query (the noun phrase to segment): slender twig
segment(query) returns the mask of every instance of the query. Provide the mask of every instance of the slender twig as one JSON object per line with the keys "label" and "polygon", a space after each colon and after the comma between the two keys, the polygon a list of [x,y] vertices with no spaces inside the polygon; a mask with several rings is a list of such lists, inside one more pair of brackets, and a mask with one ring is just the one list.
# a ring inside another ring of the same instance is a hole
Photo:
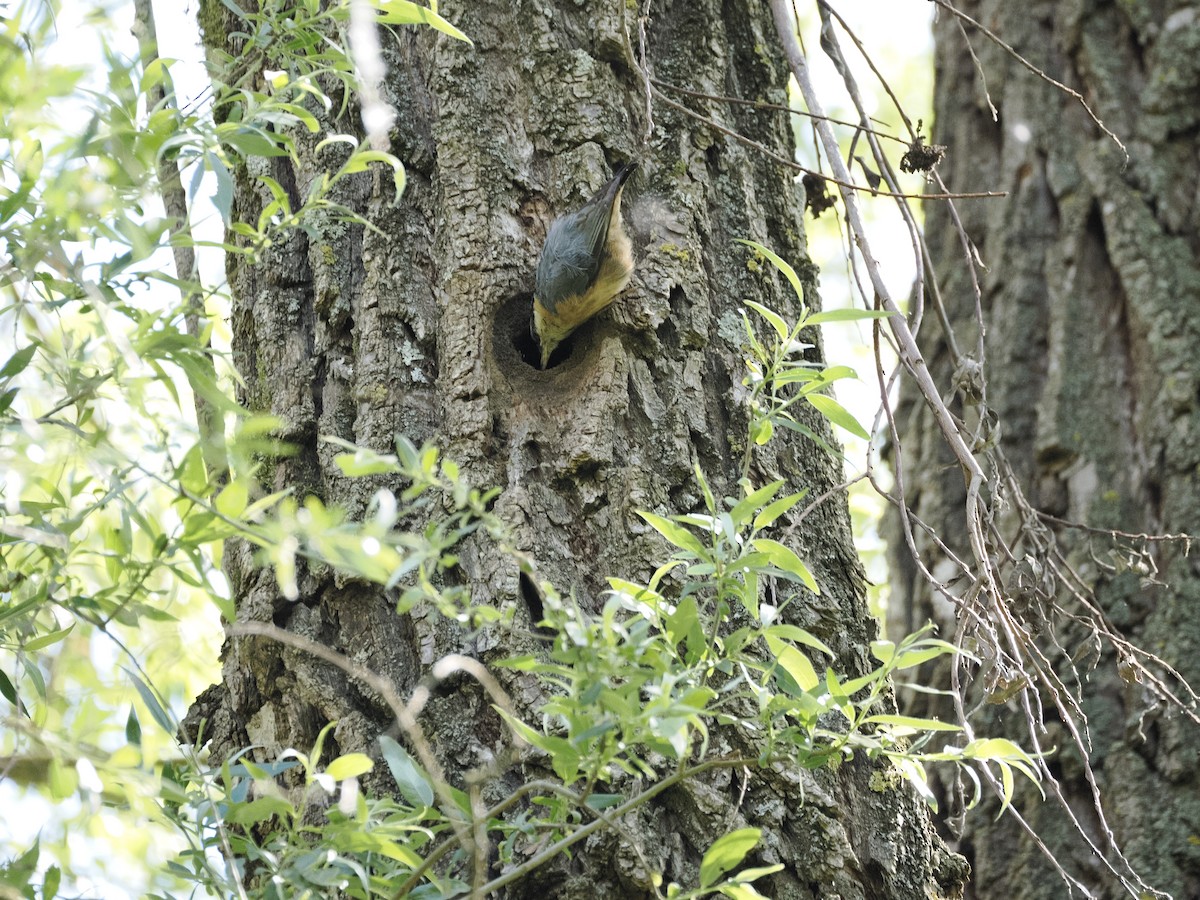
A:
{"label": "slender twig", "polygon": [[[422,682],[407,702],[399,695],[390,681],[341,653],[315,641],[265,622],[249,621],[232,624],[228,630],[232,637],[261,636],[306,653],[331,664],[366,684],[379,694],[395,716],[397,723],[409,739],[429,775],[443,813],[455,831],[461,845],[466,848],[475,849],[474,823],[465,822],[440,764],[431,747],[417,718],[430,696],[429,687]],[[465,657],[453,656],[443,671],[450,672],[461,669],[477,676],[482,667],[478,662]],[[507,710],[512,710],[507,695],[500,691],[496,697]],[[489,677],[490,682],[480,681],[489,692],[499,686]],[[436,665],[430,675],[440,681]],[[514,740],[520,742],[519,735],[514,734]]]}
{"label": "slender twig", "polygon": [[1121,539],[1151,543],[1160,542],[1185,542],[1185,556],[1190,552],[1190,544],[1198,539],[1196,535],[1185,533],[1163,534],[1134,533],[1108,528],[1099,528],[1061,518],[1034,508],[1034,513],[1041,519],[1064,527],[1110,538],[1114,540]]}
{"label": "slender twig", "polygon": [[994,122],[999,120],[999,112],[993,101],[988,88],[986,75],[961,18],[956,18],[955,23],[973,62],[977,73],[979,75],[983,94],[986,100]]}
{"label": "slender twig", "polygon": [[[164,208],[172,223],[169,236],[183,303],[185,328],[189,336],[200,344],[203,350],[199,360],[202,376],[214,385],[217,381],[206,332],[200,324],[205,314],[203,297],[193,286],[199,278],[191,236],[186,194],[177,163],[165,154],[160,154],[157,165],[158,180]],[[161,72],[150,83],[148,98],[150,109],[175,109],[174,93],[169,72],[159,57],[155,20],[151,0],[134,0],[135,20],[133,31],[138,40],[143,71],[147,71],[156,63],[161,64]],[[218,485],[225,480],[228,466],[222,414],[204,394],[196,380],[189,378],[200,437],[201,452],[211,484]]]}
{"label": "slender twig", "polygon": [[697,112],[667,97],[662,91],[655,89],[654,94],[660,101],[674,108],[745,145],[784,166],[803,173],[816,176],[839,186],[845,191],[855,191],[883,197],[903,197],[909,199],[931,200],[956,198],[960,199],[999,198],[1007,196],[1007,192],[977,192],[950,194],[896,194],[854,183],[845,168],[835,177],[805,167],[776,153],[764,145]]}
{"label": "slender twig", "polygon": [[[941,430],[957,460],[972,481],[982,482],[986,479],[941,397],[904,317],[891,295],[870,249],[866,230],[848,172],[840,157],[837,140],[828,122],[816,118],[815,125],[836,178],[831,179],[840,186],[846,213],[854,233],[855,241],[870,274],[872,286],[881,306],[894,314],[887,319],[900,348],[900,357],[912,372],[923,397],[932,410]],[[787,0],[771,0],[771,6],[784,50],[808,108],[818,115],[823,115],[823,108],[812,83],[807,64],[796,37],[794,14]]]}
{"label": "slender twig", "polygon": [[[643,804],[657,795],[683,781],[715,768],[734,768],[759,764],[757,759],[736,757],[724,759],[714,759],[687,769],[681,769],[617,807],[609,813],[609,818],[616,819]],[[483,886],[483,897],[518,880],[593,833],[605,825],[605,820],[597,819],[547,848],[517,867]]]}
{"label": "slender twig", "polygon": [[[876,65],[862,42],[852,30],[844,18],[824,0],[818,0],[818,8],[825,23],[822,28],[822,41],[833,35],[832,27],[826,17],[830,15],[836,18],[842,29],[854,44],[875,77],[878,83],[888,96],[897,112],[901,117],[909,134],[909,140],[893,138],[909,145],[919,136],[912,125],[910,117],[906,114],[890,83]],[[849,74],[847,69],[841,74]]]}
{"label": "slender twig", "polygon": [[[756,109],[778,111],[808,118],[816,118],[813,113],[786,105],[770,103],[762,100],[753,100],[723,95],[717,95],[686,88],[657,79],[651,78],[649,82],[655,86],[698,99],[704,99],[736,105],[750,106]],[[871,132],[880,137],[898,142],[907,146],[910,142],[886,132],[867,128],[863,124],[827,117],[823,118],[834,124]]]}
{"label": "slender twig", "polygon": [[1109,129],[1093,110],[1081,94],[1054,78],[1034,64],[982,23],[958,9],[946,0],[930,0],[937,5],[976,28],[1015,59],[1021,65],[1038,77],[1077,100],[1093,121],[1121,150],[1127,163],[1131,157],[1125,145],[1113,131]]}
{"label": "slender twig", "polygon": [[654,80],[651,75],[651,69],[647,54],[647,25],[650,20],[650,12],[652,0],[645,0],[637,21],[638,31],[639,63],[643,80],[645,99],[645,110],[646,122],[643,137],[643,144],[648,145],[654,131],[653,108],[653,94],[651,85]]}
{"label": "slender twig", "polygon": [[[540,779],[525,783],[503,800],[483,812],[480,817],[484,822],[494,819],[523,798],[537,791],[553,793],[566,799],[586,814],[603,822],[615,833],[620,831],[619,823],[603,811],[587,805],[587,795],[576,792],[556,782]],[[433,865],[459,844],[451,836],[437,846],[391,896],[396,900],[405,896],[416,887]],[[635,842],[632,847],[643,864],[649,867],[640,847]]]}

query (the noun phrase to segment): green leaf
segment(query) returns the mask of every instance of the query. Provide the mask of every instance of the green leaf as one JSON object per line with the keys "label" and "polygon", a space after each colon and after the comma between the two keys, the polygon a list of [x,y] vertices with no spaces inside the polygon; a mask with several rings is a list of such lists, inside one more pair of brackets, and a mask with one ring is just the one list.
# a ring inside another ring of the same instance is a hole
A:
{"label": "green leaf", "polygon": [[720,876],[737,866],[758,843],[761,838],[761,830],[757,828],[743,828],[725,835],[713,843],[703,856],[700,868],[700,885],[702,889],[712,886]]}
{"label": "green leaf", "polygon": [[957,651],[953,646],[948,644],[944,646],[936,646],[919,649],[905,650],[899,653],[894,660],[894,668],[900,670],[913,668],[933,659],[947,655],[951,655]]}
{"label": "green leaf", "polygon": [[707,555],[707,550],[693,534],[682,526],[668,519],[650,512],[640,511],[636,513],[672,544],[678,548],[692,553],[703,558]]}
{"label": "green leaf", "polygon": [[[786,276],[798,299],[803,303],[803,289],[795,270],[785,261],[766,247],[756,242],[737,238],[737,242],[750,247],[767,259]],[[781,337],[787,337],[785,332]]]}
{"label": "green leaf", "polygon": [[276,817],[289,818],[295,816],[295,810],[289,802],[281,797],[271,796],[260,796],[250,802],[232,805],[227,816],[227,821],[237,825],[249,825]]}
{"label": "green leaf", "polygon": [[677,760],[683,761],[689,751],[691,731],[691,721],[689,716],[675,716],[662,718],[655,720],[654,736],[670,747]]}
{"label": "green leaf", "polygon": [[624,595],[636,602],[647,604],[657,609],[664,603],[663,597],[654,590],[645,586],[619,578],[613,577],[607,579],[611,588],[615,593]]}
{"label": "green leaf", "polygon": [[1004,813],[1010,804],[1014,793],[1014,780],[1011,766],[1000,760],[995,761],[1001,770],[1002,786],[1002,805],[997,815],[997,819]]}
{"label": "green leaf", "polygon": [[160,703],[152,689],[134,672],[126,668],[126,674],[130,676],[142,700],[149,710],[153,719],[169,736],[175,736],[177,729],[171,717]]}
{"label": "green leaf", "polygon": [[17,604],[0,609],[0,625],[11,619],[15,619],[24,617],[33,610],[41,605],[41,599],[37,596],[33,596],[28,599],[24,600]]}
{"label": "green leaf", "polygon": [[253,762],[248,759],[243,759],[239,764],[252,779],[259,781],[266,781],[271,780],[272,776],[268,769]]}
{"label": "green leaf", "polygon": [[857,379],[857,375],[856,371],[848,366],[842,365],[829,366],[819,371],[818,376],[819,380],[824,384],[829,384],[838,380],[851,379]]}
{"label": "green leaf", "polygon": [[79,786],[79,776],[75,767],[66,765],[58,758],[52,760],[48,769],[46,783],[51,797],[57,801],[61,801],[75,794]]}
{"label": "green leaf", "polygon": [[869,440],[870,436],[860,423],[843,407],[834,398],[821,394],[808,394],[805,398],[819,413],[832,423],[865,440]]}
{"label": "green leaf", "polygon": [[596,810],[603,810],[617,805],[624,801],[625,796],[620,794],[602,793],[592,793],[584,801],[589,808]]}
{"label": "green leaf", "polygon": [[389,736],[381,734],[379,741],[385,761],[404,799],[413,807],[431,807],[434,802],[434,793],[431,782],[426,774],[402,746]]}
{"label": "green leaf", "polygon": [[15,706],[18,704],[18,696],[14,685],[5,672],[0,669],[0,694],[12,704]]}
{"label": "green leaf", "polygon": [[877,640],[871,642],[870,649],[873,656],[879,661],[886,666],[894,659],[896,651],[896,646],[892,641],[886,640]]}
{"label": "green leaf", "polygon": [[807,691],[821,683],[810,660],[794,646],[771,634],[763,634],[771,652],[775,656],[778,663],[802,691]]}
{"label": "green leaf", "polygon": [[403,169],[401,161],[393,155],[384,151],[360,149],[355,151],[341,168],[340,173],[345,174],[351,174],[370,170],[370,162],[381,162],[390,166],[394,169]]}
{"label": "green leaf", "polygon": [[[334,720],[327,723],[319,732],[316,738],[312,749],[309,755],[309,761],[304,764],[308,774],[311,777],[315,769],[319,766],[323,750],[324,742],[329,734],[337,726],[337,721]],[[298,752],[296,757],[300,758]]]}
{"label": "green leaf", "polygon": [[828,382],[824,377],[823,371],[804,365],[791,365],[781,371],[777,371],[773,378],[773,382],[776,387],[799,383],[806,385],[804,391],[817,390],[825,386]]}
{"label": "green leaf", "polygon": [[792,550],[785,545],[775,540],[764,538],[756,538],[752,543],[756,549],[765,554],[776,567],[794,576],[811,591],[816,594],[820,594],[820,589],[811,572],[808,568]]}
{"label": "green leaf", "polygon": [[931,732],[961,731],[960,726],[935,719],[914,717],[892,714],[878,714],[870,716],[863,720],[866,723],[882,724],[913,733]]}
{"label": "green leaf", "polygon": [[23,649],[27,652],[31,652],[44,649],[64,639],[73,630],[75,623],[73,622],[65,628],[54,631],[29,641],[23,645]]}
{"label": "green leaf", "polygon": [[[723,885],[718,889],[721,894],[734,900],[766,900],[766,898],[751,885],[734,881]],[[781,864],[775,869],[782,868]]]}
{"label": "green leaf", "polygon": [[356,777],[372,770],[375,764],[367,755],[360,753],[349,753],[341,756],[330,762],[325,771],[328,776],[339,782],[352,777]]}
{"label": "green leaf", "polygon": [[378,21],[382,23],[395,24],[425,24],[449,36],[473,45],[472,41],[461,31],[431,9],[407,0],[371,0],[371,4],[379,11]]}
{"label": "green leaf", "polygon": [[[522,721],[498,707],[494,707],[501,717],[506,721],[516,734],[529,744],[545,752],[550,758],[552,767],[560,779],[567,784],[579,778],[582,759],[576,746],[570,741],[556,736],[546,735],[533,729]],[[579,735],[576,739],[582,739],[584,735]]]}
{"label": "green leaf", "polygon": [[380,454],[365,448],[357,448],[353,453],[342,453],[335,456],[334,462],[346,477],[360,477],[379,474],[397,474],[400,470],[397,458],[389,454]]}
{"label": "green leaf", "polygon": [[22,654],[20,658],[26,677],[31,681],[38,696],[43,701],[47,699],[47,693],[45,679],[40,667],[36,660],[27,655]]}
{"label": "green leaf", "polygon": [[24,370],[29,364],[40,345],[35,342],[15,352],[0,369],[0,379],[12,378]]}
{"label": "green leaf", "polygon": [[770,324],[777,334],[780,340],[787,340],[789,333],[788,325],[782,316],[765,306],[754,301],[746,300],[745,304],[756,312],[765,319]]}
{"label": "green leaf", "polygon": [[320,130],[320,125],[318,121],[309,111],[298,105],[293,103],[279,103],[277,108],[288,115],[295,117],[296,120],[300,121],[311,134],[317,134]]}
{"label": "green leaf", "polygon": [[248,488],[245,479],[235,479],[228,484],[217,496],[214,501],[214,505],[217,511],[227,518],[236,519],[242,515],[246,509],[249,498]]}
{"label": "green leaf", "polygon": [[[40,836],[35,838],[33,845],[16,859],[6,859],[3,870],[5,885],[27,885],[32,879],[37,867],[37,863],[40,855]],[[19,892],[14,891],[13,896],[22,896]]]}
{"label": "green leaf", "polygon": [[893,313],[887,310],[869,310],[854,308],[841,308],[823,311],[813,314],[806,319],[808,325],[818,325],[835,322],[845,322],[866,320],[887,318],[900,313]]}
{"label": "green leaf", "polygon": [[778,518],[787,512],[805,497],[808,493],[808,488],[799,492],[777,499],[762,509],[755,518],[753,522],[753,529],[757,531],[767,527],[774,523]]}
{"label": "green leaf", "polygon": [[340,832],[335,839],[339,848],[358,853],[377,853],[401,863],[411,869],[419,867],[422,862],[421,857],[411,850],[378,834],[360,830]]}
{"label": "green leaf", "polygon": [[61,869],[57,866],[52,865],[47,869],[43,879],[42,892],[42,900],[52,900],[57,895],[61,882]]}
{"label": "green leaf", "polygon": [[539,671],[544,665],[536,656],[527,654],[518,656],[504,658],[496,661],[491,664],[505,668],[511,668],[520,671]]}
{"label": "green leaf", "polygon": [[694,596],[690,595],[681,599],[672,613],[665,618],[665,626],[668,639],[674,647],[682,643],[687,647],[686,657],[690,665],[694,664],[699,658],[707,643],[700,617],[698,603]]}
{"label": "green leaf", "polygon": [[203,496],[209,488],[209,482],[203,459],[202,447],[198,443],[190,447],[185,454],[182,462],[176,467],[175,476],[182,488],[187,492],[196,496]]}
{"label": "green leaf", "polygon": [[135,707],[131,704],[125,728],[125,734],[127,743],[136,746],[140,746],[142,734],[140,724],[137,717]]}
{"label": "green leaf", "polygon": [[[217,126],[217,135],[222,142],[245,157],[276,157],[288,155],[288,150],[280,145],[286,142],[282,135],[269,135],[260,129],[229,122]],[[264,178],[260,179],[266,184],[272,179]]]}
{"label": "green leaf", "polygon": [[761,418],[754,421],[752,428],[752,437],[753,443],[757,446],[762,446],[769,442],[773,435],[774,427],[769,418]]}
{"label": "green leaf", "polygon": [[827,667],[825,673],[825,686],[829,696],[829,700],[850,722],[854,720],[854,710],[849,693],[838,680],[832,668]]}
{"label": "green leaf", "polygon": [[765,504],[769,503],[784,483],[783,480],[777,480],[751,493],[740,501],[732,508],[730,515],[735,525],[740,526],[746,522],[751,514],[761,509]]}
{"label": "green leaf", "polygon": [[[784,868],[784,864],[776,864],[768,866],[751,868],[742,870],[736,873],[730,880],[736,883],[748,883],[757,879],[774,873],[780,871]],[[762,896],[756,892],[754,896]]]}
{"label": "green leaf", "polygon": [[797,626],[789,624],[773,625],[766,629],[765,633],[781,639],[790,640],[817,650],[827,655],[832,659],[835,655],[829,647],[809,632]]}
{"label": "green leaf", "polygon": [[964,750],[964,755],[971,758],[986,760],[1006,759],[1010,761],[1019,761],[1024,764],[1032,766],[1034,762],[1032,757],[1018,745],[1010,740],[1002,738],[989,738],[972,741]]}

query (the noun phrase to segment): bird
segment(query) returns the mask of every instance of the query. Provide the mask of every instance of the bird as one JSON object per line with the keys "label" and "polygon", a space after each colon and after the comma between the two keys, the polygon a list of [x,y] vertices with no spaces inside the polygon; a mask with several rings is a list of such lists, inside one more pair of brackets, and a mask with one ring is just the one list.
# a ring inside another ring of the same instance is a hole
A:
{"label": "bird", "polygon": [[545,370],[556,347],[579,326],[606,308],[629,283],[634,267],[631,241],[625,230],[621,212],[621,198],[624,184],[638,164],[631,162],[620,167],[609,182],[581,207],[554,220],[549,228],[536,271],[533,307],[532,329],[541,350],[541,368]]}

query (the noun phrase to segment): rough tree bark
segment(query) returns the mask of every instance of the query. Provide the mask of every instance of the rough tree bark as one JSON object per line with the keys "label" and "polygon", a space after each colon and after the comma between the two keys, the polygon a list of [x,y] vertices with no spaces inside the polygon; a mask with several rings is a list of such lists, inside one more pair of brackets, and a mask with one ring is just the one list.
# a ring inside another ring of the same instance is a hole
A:
{"label": "rough tree bark", "polygon": [[[698,464],[724,493],[733,495],[745,426],[739,302],[752,297],[792,315],[796,305],[773,277],[751,269],[733,239],[754,236],[796,264],[815,299],[815,271],[804,255],[801,190],[779,166],[663,106],[654,109],[655,129],[648,143],[644,90],[629,45],[637,26],[624,2],[491,1],[444,6],[474,47],[423,30],[399,29],[384,37],[388,99],[399,111],[392,149],[408,166],[407,192],[393,205],[390,188],[364,173],[337,198],[379,226],[385,236],[329,221],[312,236],[297,231],[256,264],[232,261],[234,352],[246,406],[278,415],[297,454],[272,461],[272,481],[359,513],[378,484],[344,479],[317,435],[330,434],[387,452],[397,433],[438,444],[477,485],[503,487],[495,509],[545,577],[595,611],[609,575],[646,579],[667,552],[634,511],[683,512],[703,506],[692,468]],[[656,805],[507,891],[511,897],[638,897],[649,893],[649,874],[629,847],[634,844],[667,878],[693,885],[700,855],[716,836],[746,823],[765,829],[760,860],[787,864],[764,888],[778,898],[910,898],[957,895],[965,871],[930,832],[927,815],[908,790],[871,788],[874,765],[856,760],[833,772],[770,771],[716,776],[665,792]],[[514,562],[480,538],[464,547],[460,572],[477,602],[517,603],[523,635],[492,631],[469,640],[433,616],[399,616],[379,589],[312,569],[302,573],[300,601],[290,604],[245,547],[232,546],[226,556],[240,619],[270,621],[350,654],[407,693],[431,664],[449,652],[467,653],[485,662],[536,648],[529,625],[536,620]],[[326,721],[338,720],[331,753],[361,751],[378,757],[376,737],[392,723],[378,698],[319,661],[258,638],[227,641],[222,679],[192,710],[220,755],[254,743],[262,759],[310,743]],[[548,220],[589,196],[617,163],[635,157],[642,165],[624,192],[637,261],[634,281],[612,310],[571,338],[567,360],[545,372],[534,367],[528,327],[533,270]],[[657,77],[703,91],[784,103],[786,79],[767,7],[756,0],[656,2],[647,47]],[[862,672],[873,632],[841,494],[809,516],[796,541],[824,590],[794,615],[837,651],[842,671]],[[425,709],[423,725],[452,780],[501,753],[507,732],[475,685],[463,681],[437,694]],[[821,494],[840,482],[839,464],[816,445],[784,437],[769,444],[756,472]],[[791,152],[788,121],[741,107],[712,106],[710,116],[785,154]],[[329,156],[307,153],[299,168],[272,160],[269,173],[299,198]],[[233,26],[223,5],[209,0],[202,16],[210,46],[223,47]],[[530,681],[499,671],[521,712],[529,714],[542,697]],[[488,801],[545,772],[528,762],[485,788]],[[235,215],[255,219],[265,199],[242,173]],[[381,765],[371,790],[394,790]],[[807,423],[832,441],[825,424]]]}
{"label": "rough tree bark", "polygon": [[[1052,77],[1076,90],[1129,148],[1130,160],[1095,126],[1079,102],[1035,75],[968,24],[976,65],[954,17],[942,9],[937,25],[936,141],[950,147],[941,171],[950,190],[1007,189],[1007,199],[959,203],[962,219],[984,262],[982,305],[986,328],[988,404],[999,416],[1001,443],[1029,500],[1044,513],[1097,528],[1152,533],[1195,532],[1200,513],[1198,382],[1200,378],[1200,160],[1195,149],[1200,117],[1200,6],[1194,2],[1121,3],[1098,0],[1022,3],[974,0],[957,4]],[[1075,683],[1064,658],[1077,655],[1092,744],[1091,760],[1117,842],[1146,882],[1179,898],[1200,897],[1200,850],[1194,842],[1200,817],[1197,765],[1200,729],[1124,672],[1110,646],[1097,657],[1086,632],[1055,613],[1037,591],[1050,586],[1046,572],[1028,567],[1014,571],[1010,587],[1014,611],[1031,627],[1070,685]],[[1068,557],[1089,584],[1111,622],[1135,642],[1175,666],[1192,685],[1200,684],[1199,571],[1186,543],[1115,540],[1047,521]],[[986,813],[970,817],[958,848],[972,860],[974,897],[1058,898],[1067,892],[1040,852],[1009,816],[993,823]],[[938,443],[929,414],[907,394],[900,408],[905,479],[910,506],[960,553],[968,553],[962,533],[963,486]],[[974,346],[974,301],[961,246],[946,206],[931,205],[927,222],[929,244],[960,346]],[[1052,803],[1026,802],[1021,808],[1060,862],[1103,897],[1125,896]],[[918,576],[900,540],[895,541],[894,625],[898,631],[933,617],[952,630],[954,614]],[[1079,759],[1050,711],[1045,745],[1060,748],[1051,764],[1072,807],[1100,846],[1105,846]],[[1021,739],[1024,719],[1015,699],[991,707],[982,729]],[[944,336],[931,314],[921,338],[942,385],[953,378]],[[920,540],[925,562],[942,578],[954,570],[927,539]],[[1068,609],[1074,601],[1060,584],[1049,592]],[[1067,652],[1054,653],[1052,627]]]}

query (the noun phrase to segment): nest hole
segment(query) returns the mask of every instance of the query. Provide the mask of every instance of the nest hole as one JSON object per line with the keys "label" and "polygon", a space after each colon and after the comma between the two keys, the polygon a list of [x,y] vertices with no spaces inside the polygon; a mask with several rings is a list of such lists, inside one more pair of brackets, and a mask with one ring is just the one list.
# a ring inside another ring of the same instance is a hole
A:
{"label": "nest hole", "polygon": [[[502,304],[496,314],[493,336],[495,356],[501,360],[509,360],[514,364],[522,364],[541,371],[541,348],[532,330],[532,295],[524,292],[511,297]],[[548,361],[546,369],[552,369],[570,359],[574,345],[574,335],[570,335],[557,346]]]}

